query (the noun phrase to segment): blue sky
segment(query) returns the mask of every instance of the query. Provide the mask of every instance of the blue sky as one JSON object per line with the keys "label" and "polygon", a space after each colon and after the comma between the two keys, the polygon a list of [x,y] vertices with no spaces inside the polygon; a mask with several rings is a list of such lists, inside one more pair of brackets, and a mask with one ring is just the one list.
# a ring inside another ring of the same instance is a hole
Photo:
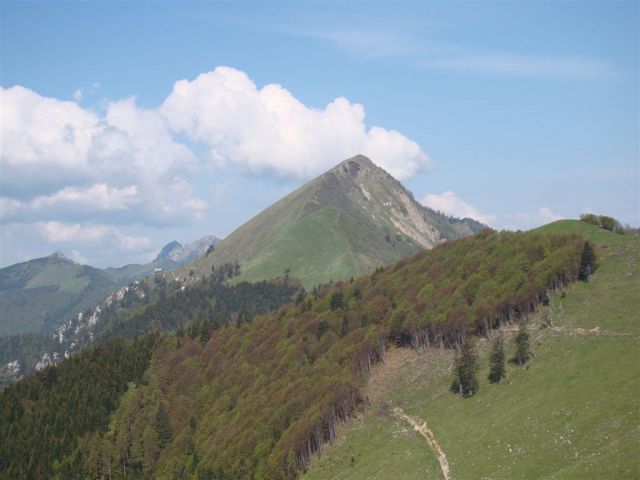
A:
{"label": "blue sky", "polygon": [[236,2],[222,3],[200,2],[1,2],[2,170],[0,180],[1,266],[61,250],[77,260],[99,266],[148,261],[168,241],[190,242],[207,233],[223,236],[291,190],[346,157],[363,151],[399,178],[423,203],[458,216],[474,216],[497,228],[529,228],[561,217],[574,218],[586,210],[614,215],[624,223],[639,225],[639,8],[637,2]]}

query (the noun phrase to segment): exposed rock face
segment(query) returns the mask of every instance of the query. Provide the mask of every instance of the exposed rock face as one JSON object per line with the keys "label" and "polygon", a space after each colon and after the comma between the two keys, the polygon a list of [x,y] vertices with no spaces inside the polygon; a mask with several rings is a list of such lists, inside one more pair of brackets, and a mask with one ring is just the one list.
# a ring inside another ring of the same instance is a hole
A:
{"label": "exposed rock face", "polygon": [[243,279],[253,281],[278,277],[288,268],[290,276],[298,278],[308,287],[333,280],[340,280],[370,272],[379,266],[393,262],[434,246],[446,240],[473,234],[485,227],[476,221],[452,219],[419,204],[399,182],[365,156],[359,155],[346,160],[283,198],[250,220],[219,243],[212,255],[200,258],[179,273],[180,277],[192,276],[191,282],[210,274],[211,269],[226,263],[240,263]]}
{"label": "exposed rock face", "polygon": [[165,246],[158,255],[155,260],[156,261],[167,258],[181,264],[185,264],[205,254],[208,250],[210,246],[215,245],[221,240],[213,235],[208,235],[187,245],[183,245],[176,241],[172,241]]}

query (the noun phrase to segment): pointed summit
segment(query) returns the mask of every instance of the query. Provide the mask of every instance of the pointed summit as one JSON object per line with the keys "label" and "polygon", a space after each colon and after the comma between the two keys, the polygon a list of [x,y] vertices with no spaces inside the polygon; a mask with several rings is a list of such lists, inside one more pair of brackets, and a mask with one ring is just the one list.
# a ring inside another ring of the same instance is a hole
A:
{"label": "pointed summit", "polygon": [[184,245],[176,241],[173,241],[164,246],[154,261],[158,261],[164,259],[169,259],[181,264],[185,264],[206,253],[210,246],[215,245],[221,240],[213,235],[207,235],[190,244]]}
{"label": "pointed summit", "polygon": [[[345,160],[286,196],[250,220],[220,242],[213,254],[199,259],[186,267],[185,271],[197,273],[193,278],[209,275],[213,267],[228,263],[239,263],[243,279],[251,281],[281,277],[288,268],[291,276],[301,279],[305,287],[348,278],[370,272],[381,266],[432,247],[446,240],[472,234],[484,227],[477,222],[470,224],[446,217],[417,203],[411,194],[394,178],[364,155],[358,155]],[[184,271],[178,276],[186,276]]]}
{"label": "pointed summit", "polygon": [[65,256],[63,252],[59,250],[58,250],[47,256],[50,258],[61,260],[69,263],[76,264],[76,262],[75,262],[66,256]]}

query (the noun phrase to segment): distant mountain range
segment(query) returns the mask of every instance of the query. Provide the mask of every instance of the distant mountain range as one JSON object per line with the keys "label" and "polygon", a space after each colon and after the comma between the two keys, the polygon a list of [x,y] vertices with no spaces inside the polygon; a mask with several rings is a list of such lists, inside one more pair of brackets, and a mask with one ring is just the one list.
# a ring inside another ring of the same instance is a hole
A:
{"label": "distant mountain range", "polygon": [[222,240],[212,235],[207,235],[196,241],[187,245],[183,245],[176,241],[173,241],[164,246],[154,261],[157,262],[164,259],[168,259],[183,265],[192,261],[198,257],[206,253],[210,246],[215,246]]}
{"label": "distant mountain range", "polygon": [[57,252],[49,256],[20,263],[0,269],[0,335],[6,335],[28,333],[52,333],[64,318],[91,307],[117,288],[117,281],[105,271],[85,265],[78,264]]}
{"label": "distant mountain range", "polygon": [[282,276],[287,272],[308,287],[334,280],[346,279],[372,271],[376,268],[433,247],[447,240],[470,235],[486,227],[475,220],[451,218],[423,206],[394,178],[362,154],[345,161],[286,196],[241,226],[217,245],[212,255],[202,256],[182,269],[178,275],[184,276],[190,275],[194,280],[210,274],[213,268],[238,262],[242,272],[238,280],[254,281]]}
{"label": "distant mountain range", "polygon": [[[104,316],[115,322],[135,312],[140,305],[155,301],[170,278],[179,280],[170,284],[182,290],[213,274],[212,282],[258,281],[288,276],[297,279],[308,289],[320,284],[356,277],[452,239],[471,235],[486,227],[475,220],[452,218],[423,206],[395,179],[365,156],[360,155],[344,161],[272,205],[222,240],[210,235],[186,245],[173,241],[164,246],[153,261],[147,264],[132,264],[117,268],[99,269],[74,263],[59,252],[49,257],[29,261],[0,270],[0,336],[19,334],[42,334],[37,340],[22,339],[13,341],[15,352],[35,351],[49,355],[48,339],[56,336],[60,356],[69,348],[73,351],[92,341],[95,333],[104,329]],[[145,278],[149,279],[136,285],[129,285]],[[8,361],[20,358],[12,353]]]}
{"label": "distant mountain range", "polygon": [[52,334],[65,320],[97,305],[112,293],[121,287],[158,271],[172,271],[205,252],[210,246],[215,244],[220,240],[213,236],[206,236],[188,245],[172,242],[165,246],[153,262],[146,264],[130,264],[122,267],[101,269],[76,263],[58,251],[46,257],[31,260],[0,269],[0,336],[31,333]]}

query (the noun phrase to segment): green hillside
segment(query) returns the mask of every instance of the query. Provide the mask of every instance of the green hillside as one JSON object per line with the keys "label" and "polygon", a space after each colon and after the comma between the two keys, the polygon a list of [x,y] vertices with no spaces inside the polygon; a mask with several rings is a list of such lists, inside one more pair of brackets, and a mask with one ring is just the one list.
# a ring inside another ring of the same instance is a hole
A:
{"label": "green hillside", "polygon": [[[55,372],[70,368],[68,361],[29,380],[33,393],[24,398],[21,381],[0,395],[0,408],[14,413],[0,420],[0,435],[15,440],[0,445],[0,461],[14,477],[42,478],[45,471],[60,478],[94,477],[129,478],[293,478],[308,467],[314,453],[336,439],[336,428],[368,406],[365,387],[373,364],[385,357],[385,349],[394,346],[456,345],[469,333],[479,333],[529,313],[554,290],[576,279],[583,269],[581,257],[587,246],[579,236],[485,231],[476,236],[445,243],[366,276],[302,297],[269,315],[206,332],[200,329],[175,337],[165,337],[159,341],[142,382],[132,384],[117,404],[104,404],[98,396],[91,400],[109,416],[108,427],[105,422],[71,431],[76,396],[64,400]],[[95,389],[95,380],[83,372],[93,370],[88,364],[85,370],[72,368],[78,394]],[[47,457],[37,453],[50,435],[63,439]],[[23,431],[38,431],[38,437],[18,435]]]}
{"label": "green hillside", "polygon": [[[529,328],[535,358],[524,368],[508,364],[506,381],[498,385],[488,383],[488,341],[480,341],[480,390],[474,397],[462,399],[450,393],[453,356],[452,351],[432,349],[422,354],[400,348],[388,354],[386,363],[378,365],[368,387],[371,403],[366,415],[342,428],[340,441],[313,464],[305,479],[385,479],[444,478],[436,457],[423,438],[403,420],[393,415],[393,407],[400,407],[409,415],[425,421],[446,454],[452,479],[492,478],[497,479],[534,478],[563,479],[590,479],[603,478],[632,479],[640,477],[640,400],[638,387],[640,378],[640,349],[638,343],[640,331],[640,238],[612,233],[578,221],[560,221],[537,229],[538,234],[578,234],[594,243],[600,265],[590,281],[573,283],[530,319]],[[512,353],[513,330],[507,334],[508,353]],[[542,328],[546,318],[550,317],[553,327]]]}
{"label": "green hillside", "polygon": [[163,258],[147,264],[130,264],[120,267],[115,268],[111,267],[103,270],[119,284],[122,285],[132,282],[136,280],[140,280],[152,274],[158,269],[166,272],[174,270],[180,266],[180,264],[167,258]]}
{"label": "green hillside", "polygon": [[51,333],[60,324],[63,319],[93,306],[102,300],[117,287],[117,283],[108,275],[102,271],[88,266],[76,264],[59,254],[49,256],[13,265],[0,270],[0,336],[27,333]]}
{"label": "green hillside", "polygon": [[461,220],[449,218],[420,205],[400,183],[365,157],[360,155],[347,160],[288,195],[240,227],[219,243],[212,255],[202,257],[182,270],[179,276],[197,279],[210,274],[212,267],[238,262],[243,273],[236,281],[247,280],[251,281],[281,277],[287,269],[308,288],[332,280],[340,280],[370,272],[377,268],[436,245],[445,240],[473,234],[481,229],[482,225],[470,219]]}

